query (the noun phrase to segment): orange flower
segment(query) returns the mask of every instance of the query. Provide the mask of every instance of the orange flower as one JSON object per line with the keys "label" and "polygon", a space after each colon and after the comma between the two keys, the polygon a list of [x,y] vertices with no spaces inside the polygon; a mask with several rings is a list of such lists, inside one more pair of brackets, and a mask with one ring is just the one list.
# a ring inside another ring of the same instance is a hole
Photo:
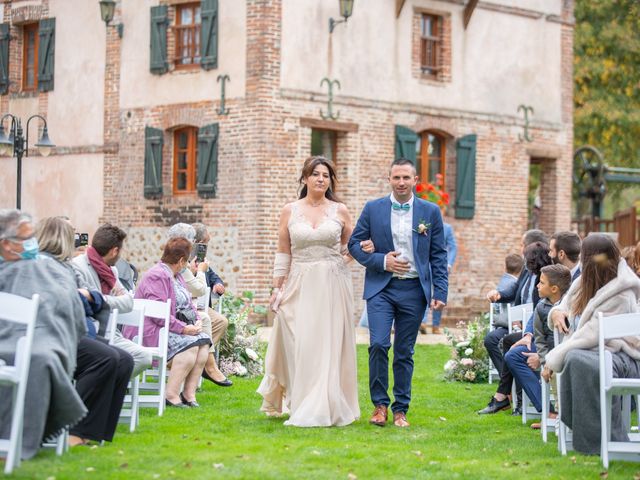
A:
{"label": "orange flower", "polygon": [[424,185],[422,184],[418,184],[416,187],[416,191],[418,194],[423,192],[424,190]]}

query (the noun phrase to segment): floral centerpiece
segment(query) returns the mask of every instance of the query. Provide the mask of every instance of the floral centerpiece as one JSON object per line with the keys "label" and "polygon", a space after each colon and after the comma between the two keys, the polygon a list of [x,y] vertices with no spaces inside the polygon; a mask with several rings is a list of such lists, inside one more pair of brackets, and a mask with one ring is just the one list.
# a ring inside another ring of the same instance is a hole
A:
{"label": "floral centerpiece", "polygon": [[436,180],[435,184],[429,183],[421,183],[416,185],[416,196],[418,197],[436,204],[442,208],[449,204],[450,200],[449,194],[443,190],[444,182],[442,174],[436,174]]}
{"label": "floral centerpiece", "polygon": [[445,332],[452,347],[452,358],[444,364],[445,379],[449,381],[455,381],[477,383],[488,381],[489,365],[488,354],[483,343],[488,330],[488,314],[484,315],[468,323],[459,322],[456,327],[462,330],[462,334],[456,337],[450,330],[445,328]]}
{"label": "floral centerpiece", "polygon": [[223,298],[222,314],[228,319],[229,323],[226,334],[221,340],[219,346],[219,368],[225,376],[235,375],[252,377],[263,374],[263,355],[260,349],[256,325],[249,322],[250,313],[262,314],[266,313],[264,307],[254,305],[253,300],[254,296],[252,292],[247,291],[238,296],[226,292]]}

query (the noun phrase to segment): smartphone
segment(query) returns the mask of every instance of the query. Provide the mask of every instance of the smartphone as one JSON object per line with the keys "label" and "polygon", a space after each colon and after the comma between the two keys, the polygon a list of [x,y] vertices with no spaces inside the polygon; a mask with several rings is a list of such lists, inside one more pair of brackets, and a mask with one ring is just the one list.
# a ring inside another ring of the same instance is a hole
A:
{"label": "smartphone", "polygon": [[88,233],[75,233],[75,237],[74,242],[75,248],[84,247],[84,246],[88,246],[89,237]]}
{"label": "smartphone", "polygon": [[207,251],[207,244],[197,243],[195,246],[196,252],[195,250],[196,256],[196,260],[199,264],[205,260]]}

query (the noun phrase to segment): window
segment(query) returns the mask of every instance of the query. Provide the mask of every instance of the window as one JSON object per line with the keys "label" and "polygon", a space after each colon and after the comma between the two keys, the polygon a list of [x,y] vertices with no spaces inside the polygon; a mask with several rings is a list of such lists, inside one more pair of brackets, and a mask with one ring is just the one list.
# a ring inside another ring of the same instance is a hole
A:
{"label": "window", "polygon": [[194,3],[192,4],[178,5],[176,9],[175,42],[175,62],[176,68],[191,68],[200,64],[200,41],[201,19],[201,7],[200,3]]}
{"label": "window", "polygon": [[336,131],[330,130],[312,129],[311,136],[311,156],[320,155],[335,163],[336,159],[337,145],[337,135]]}
{"label": "window", "polygon": [[446,151],[446,143],[444,137],[433,132],[426,131],[419,135],[416,145],[416,157],[418,165],[418,169],[421,183],[428,183],[437,184],[436,174],[441,174],[443,183],[445,177]]}
{"label": "window", "polygon": [[422,14],[421,19],[421,38],[420,42],[421,62],[421,70],[423,74],[434,77],[437,77],[439,71],[441,66],[442,50],[442,17],[430,14]]}
{"label": "window", "polygon": [[23,26],[23,41],[22,70],[22,91],[33,91],[37,89],[38,85],[38,50],[39,46],[38,23],[28,24]]}
{"label": "window", "polygon": [[198,133],[198,129],[194,127],[185,127],[174,131],[174,159],[173,164],[174,168],[173,185],[173,190],[175,194],[188,193],[196,192],[197,139]]}

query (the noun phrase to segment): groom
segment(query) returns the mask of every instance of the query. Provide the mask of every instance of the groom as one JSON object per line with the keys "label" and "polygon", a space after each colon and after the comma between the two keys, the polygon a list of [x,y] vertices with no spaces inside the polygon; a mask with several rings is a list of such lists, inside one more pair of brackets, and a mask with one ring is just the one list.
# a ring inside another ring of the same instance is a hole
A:
{"label": "groom", "polygon": [[[441,310],[446,304],[448,286],[447,259],[441,214],[437,205],[415,197],[412,192],[418,180],[414,164],[409,160],[400,158],[394,161],[390,167],[389,180],[392,191],[391,195],[371,201],[365,205],[349,242],[349,251],[356,260],[366,267],[364,298],[367,302],[370,336],[369,359],[369,384],[371,399],[375,407],[370,423],[383,427],[386,423],[390,399],[388,395],[388,351],[391,345],[390,336],[392,326],[395,322],[395,335],[393,369],[394,381],[393,392],[395,400],[391,406],[395,426],[409,427],[406,417],[410,402],[414,344],[429,301],[433,310]],[[368,255],[361,249],[361,241],[373,240],[376,252]]]}

